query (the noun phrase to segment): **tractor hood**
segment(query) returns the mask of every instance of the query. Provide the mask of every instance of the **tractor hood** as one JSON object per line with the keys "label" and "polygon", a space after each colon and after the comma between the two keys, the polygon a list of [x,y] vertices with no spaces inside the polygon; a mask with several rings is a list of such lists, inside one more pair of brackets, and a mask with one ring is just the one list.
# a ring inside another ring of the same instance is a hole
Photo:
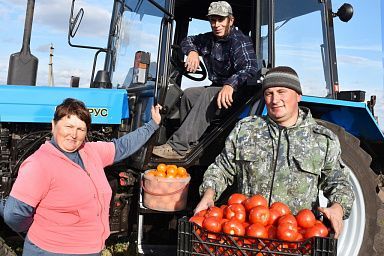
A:
{"label": "tractor hood", "polygon": [[51,123],[56,106],[62,102],[66,98],[75,98],[84,102],[92,115],[92,124],[121,124],[121,120],[129,117],[128,104],[128,99],[126,90],[116,89],[102,89],[80,88],[54,87],[36,86],[38,87],[24,86],[0,85],[0,122],[14,122]]}

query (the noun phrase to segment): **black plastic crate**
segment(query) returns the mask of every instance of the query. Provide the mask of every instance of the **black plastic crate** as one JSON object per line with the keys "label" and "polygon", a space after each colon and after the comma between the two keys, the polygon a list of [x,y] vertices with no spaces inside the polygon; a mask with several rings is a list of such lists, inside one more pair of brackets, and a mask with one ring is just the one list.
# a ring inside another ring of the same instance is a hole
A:
{"label": "black plastic crate", "polygon": [[233,236],[222,233],[213,233],[208,231],[193,223],[189,222],[187,216],[178,220],[178,236],[177,255],[223,255],[227,256],[240,255],[244,255],[264,256],[271,255],[278,256],[282,255],[297,256],[301,255],[320,256],[337,256],[337,240],[328,237],[326,238],[315,237],[299,242],[290,242],[274,239],[261,239],[244,236]]}

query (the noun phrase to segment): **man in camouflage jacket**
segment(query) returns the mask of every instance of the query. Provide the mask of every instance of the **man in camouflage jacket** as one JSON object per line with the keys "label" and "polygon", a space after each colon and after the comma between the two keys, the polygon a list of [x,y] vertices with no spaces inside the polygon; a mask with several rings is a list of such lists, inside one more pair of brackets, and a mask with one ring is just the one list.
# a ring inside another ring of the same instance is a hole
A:
{"label": "man in camouflage jacket", "polygon": [[349,216],[354,199],[352,188],[349,180],[348,167],[344,165],[340,157],[341,151],[339,141],[336,135],[325,127],[318,125],[312,117],[309,109],[297,106],[302,94],[299,79],[295,71],[288,67],[277,67],[272,69],[267,73],[263,82],[263,91],[268,113],[266,117],[250,116],[239,121],[225,142],[225,147],[221,153],[205,172],[203,182],[200,187],[200,192],[203,196],[195,211],[197,212],[213,205],[227,187],[235,182],[240,192],[249,196],[260,193],[268,199],[270,204],[277,201],[285,202],[291,209],[295,213],[304,208],[315,209],[318,205],[318,193],[320,188],[331,204],[328,208],[318,208],[330,221],[335,231],[335,238],[339,236],[343,226],[343,220]]}

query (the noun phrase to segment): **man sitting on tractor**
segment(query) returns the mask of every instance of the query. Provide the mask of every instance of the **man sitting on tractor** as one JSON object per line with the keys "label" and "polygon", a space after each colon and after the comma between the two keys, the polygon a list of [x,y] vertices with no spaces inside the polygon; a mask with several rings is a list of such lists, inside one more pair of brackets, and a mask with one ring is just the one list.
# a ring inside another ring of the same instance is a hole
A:
{"label": "man sitting on tractor", "polygon": [[181,99],[180,114],[180,119],[182,123],[178,130],[169,138],[166,144],[154,148],[153,154],[164,158],[175,159],[183,158],[190,150],[203,134],[217,114],[223,108],[227,109],[231,107],[241,93],[242,88],[248,79],[254,77],[258,71],[256,57],[252,43],[248,37],[234,27],[234,18],[231,7],[226,1],[219,1],[210,3],[207,16],[211,26],[212,32],[186,37],[181,43],[181,47],[184,54],[187,55],[185,66],[188,72],[195,72],[199,66],[199,56],[202,57],[208,71],[208,76],[212,83],[210,86],[189,88],[185,90]]}

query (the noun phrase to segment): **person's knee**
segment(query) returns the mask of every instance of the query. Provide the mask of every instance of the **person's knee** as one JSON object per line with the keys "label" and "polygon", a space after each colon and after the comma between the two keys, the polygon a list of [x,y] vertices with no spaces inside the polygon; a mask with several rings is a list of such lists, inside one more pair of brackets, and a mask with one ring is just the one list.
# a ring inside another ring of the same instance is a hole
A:
{"label": "person's knee", "polygon": [[220,87],[192,87],[184,90],[182,101],[188,99],[188,101],[193,102],[195,102],[191,105],[195,105],[195,103],[198,103],[207,102],[207,103],[211,102],[221,89]]}
{"label": "person's knee", "polygon": [[222,87],[207,87],[205,91],[205,95],[210,98],[217,96],[220,91],[221,91]]}
{"label": "person's knee", "polygon": [[201,93],[201,88],[189,87],[191,88],[186,88],[183,92],[183,97],[190,98],[195,96],[196,95]]}

